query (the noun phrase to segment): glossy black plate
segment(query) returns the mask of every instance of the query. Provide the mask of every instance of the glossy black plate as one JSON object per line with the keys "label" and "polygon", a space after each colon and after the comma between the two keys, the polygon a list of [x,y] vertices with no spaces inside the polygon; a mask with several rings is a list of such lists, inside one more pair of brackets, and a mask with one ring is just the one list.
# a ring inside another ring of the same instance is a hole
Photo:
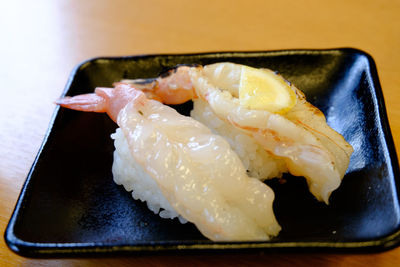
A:
{"label": "glossy black plate", "polygon": [[[113,58],[97,58],[83,63],[73,71],[66,87],[65,95],[73,95],[91,92],[98,86],[111,86],[113,82],[126,78],[144,78],[153,77],[177,64],[206,64],[223,61],[228,61],[277,70],[306,93],[307,99],[325,113],[329,124],[346,138],[355,149],[348,171],[340,188],[332,194],[329,206],[316,201],[309,192],[303,178],[286,175],[287,182],[283,184],[273,180],[267,182],[277,194],[274,207],[277,218],[283,229],[278,237],[270,242],[215,243],[204,238],[191,223],[182,225],[176,220],[165,220],[149,211],[144,203],[134,200],[122,187],[114,184],[111,171],[113,143],[109,136],[117,127],[106,115],[80,112],[57,108],[44,142],[28,176],[4,237],[9,247],[18,254],[38,257],[100,253],[109,254],[160,251],[185,251],[262,250],[266,251],[287,250],[313,251],[317,250],[372,251],[387,249],[398,245],[400,221],[399,202],[399,168],[375,65],[371,57],[363,52],[355,49],[336,49],[332,50],[303,50],[260,52],[238,52],[178,55],[156,55]],[[191,108],[191,103],[176,107],[181,113],[188,114]]]}

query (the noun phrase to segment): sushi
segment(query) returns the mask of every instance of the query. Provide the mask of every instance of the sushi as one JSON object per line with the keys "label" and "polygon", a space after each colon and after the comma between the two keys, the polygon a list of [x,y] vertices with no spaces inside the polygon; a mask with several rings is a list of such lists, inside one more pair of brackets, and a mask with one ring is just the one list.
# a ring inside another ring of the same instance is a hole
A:
{"label": "sushi", "polygon": [[201,66],[191,67],[181,66],[169,73],[171,75],[160,77],[150,84],[139,83],[135,80],[124,80],[147,93],[148,97],[154,98],[167,104],[175,104],[193,100],[194,108],[191,113],[192,117],[206,125],[217,134],[224,136],[241,159],[250,175],[262,180],[278,177],[287,172],[293,175],[305,177],[310,191],[317,199],[328,204],[331,193],[339,187],[349,164],[353,149],[351,145],[338,133],[329,126],[323,113],[307,101],[305,95],[299,89],[275,72],[267,69],[257,69],[243,65],[225,62]]}
{"label": "sushi", "polygon": [[281,228],[274,215],[273,208],[274,193],[268,186],[257,179],[248,176],[245,168],[239,158],[224,138],[211,132],[209,128],[192,118],[181,115],[172,108],[147,98],[144,93],[128,85],[121,84],[113,88],[97,88],[96,93],[58,100],[59,105],[85,111],[107,112],[111,118],[115,118],[119,127],[112,137],[115,141],[114,163],[112,168],[115,182],[122,185],[129,191],[133,190],[133,197],[147,202],[148,207],[154,212],[165,218],[178,218],[182,222],[188,221],[194,224],[204,236],[216,241],[238,241],[269,240],[278,234]]}
{"label": "sushi", "polygon": [[[96,88],[95,93],[62,98],[57,103],[63,107],[84,111],[105,112],[120,126],[112,136],[116,148],[112,169],[115,182],[131,192],[134,199],[145,201],[150,210],[164,218],[177,218],[181,223],[192,222],[204,236],[215,241],[241,241],[270,240],[282,230],[275,217],[273,209],[274,192],[262,181],[280,176],[286,172],[306,178],[311,193],[319,200],[328,204],[330,195],[339,186],[348,166],[353,149],[340,134],[329,127],[323,114],[308,102],[302,92],[275,72],[265,69],[257,69],[242,65],[224,62],[203,66],[179,66],[168,73],[150,81],[138,79],[118,81],[113,88]],[[190,117],[183,116],[167,105],[179,104],[193,100],[194,106]]]}

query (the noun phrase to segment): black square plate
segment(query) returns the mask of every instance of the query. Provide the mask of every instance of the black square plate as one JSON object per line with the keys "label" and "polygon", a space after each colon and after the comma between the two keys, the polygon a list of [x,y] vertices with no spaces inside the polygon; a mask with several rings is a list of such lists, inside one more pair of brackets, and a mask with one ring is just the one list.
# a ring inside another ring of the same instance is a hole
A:
{"label": "black square plate", "polygon": [[[351,49],[336,49],[332,50],[300,50],[257,52],[226,52],[199,54],[138,56],[117,58],[97,58],[83,63],[72,72],[64,94],[73,95],[92,92],[96,86],[112,86],[113,82],[126,78],[142,78],[155,77],[161,72],[177,64],[205,64],[228,61],[276,70],[304,91],[308,100],[324,112],[330,125],[347,139],[355,149],[348,171],[340,188],[333,193],[328,206],[315,200],[308,191],[304,178],[286,175],[287,183],[281,184],[275,180],[267,181],[276,193],[274,211],[283,229],[278,237],[270,242],[233,242],[215,243],[204,238],[191,223],[182,225],[176,220],[162,219],[148,210],[144,203],[135,200],[120,186],[114,184],[111,172],[113,145],[110,135],[118,127],[104,114],[86,113],[57,108],[46,137],[28,176],[5,234],[5,240],[10,248],[21,255],[41,257],[98,253],[106,254],[160,251],[189,251],[256,250],[273,251],[280,250],[316,250],[373,251],[391,248],[399,244],[400,211],[399,204],[399,170],[397,158],[386,114],[382,93],[373,59],[362,51]],[[183,114],[189,114],[191,103],[175,107]]]}

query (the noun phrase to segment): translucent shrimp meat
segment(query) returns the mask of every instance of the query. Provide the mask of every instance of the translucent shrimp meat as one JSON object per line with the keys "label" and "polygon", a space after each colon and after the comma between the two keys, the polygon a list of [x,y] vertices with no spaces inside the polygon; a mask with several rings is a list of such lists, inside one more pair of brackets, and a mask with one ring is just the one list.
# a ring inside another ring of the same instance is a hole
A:
{"label": "translucent shrimp meat", "polygon": [[[330,194],[339,186],[348,166],[353,149],[342,136],[327,125],[325,117],[318,109],[306,101],[304,94],[293,85],[287,82],[295,97],[294,105],[282,112],[273,112],[266,110],[254,109],[241,105],[239,98],[239,88],[243,65],[226,62],[194,67],[179,67],[175,70],[170,72],[170,76],[157,78],[151,86],[142,85],[148,92],[152,92],[156,96],[161,95],[158,100],[168,104],[178,104],[192,99],[195,103],[191,116],[205,124],[216,133],[225,137],[242,160],[251,175],[261,180],[280,176],[286,171],[296,176],[305,176],[311,193],[319,200],[328,203]],[[272,79],[281,83],[286,81],[279,75],[265,68],[264,72]],[[131,83],[135,84],[137,80],[132,80]],[[168,98],[162,96],[168,94]]]}
{"label": "translucent shrimp meat", "polygon": [[[347,168],[353,149],[340,134],[329,127],[322,112],[307,102],[303,93],[293,85],[289,85],[295,93],[297,98],[296,104],[284,114],[278,114],[264,110],[255,110],[240,106],[238,98],[238,84],[237,80],[230,78],[236,73],[240,71],[241,65],[229,63],[218,63],[200,68],[191,68],[190,73],[194,89],[199,98],[207,102],[211,109],[217,117],[251,136],[261,146],[276,157],[285,161],[288,171],[292,174],[298,176],[304,176],[307,180],[310,191],[318,200],[328,203],[330,194],[339,186]],[[269,75],[277,75],[266,69]],[[278,76],[277,79],[282,79]]]}
{"label": "translucent shrimp meat", "polygon": [[[58,103],[65,107],[86,111],[105,112],[113,116],[117,115],[116,120],[120,128],[114,136],[116,145],[115,157],[122,160],[114,161],[113,172],[118,183],[122,183],[126,189],[132,190],[136,187],[158,187],[152,191],[154,195],[136,195],[142,200],[149,201],[153,207],[153,211],[158,211],[157,204],[163,211],[159,214],[164,217],[175,217],[178,213],[183,219],[195,224],[201,233],[212,240],[240,241],[267,240],[278,234],[281,229],[275,218],[272,207],[274,193],[268,186],[257,179],[247,176],[246,170],[238,157],[223,138],[214,134],[204,125],[189,117],[182,116],[173,109],[156,101],[147,99],[144,93],[126,85],[118,84],[115,89],[98,88],[95,94],[62,99]],[[128,179],[133,175],[124,173],[128,171],[136,174],[134,179]],[[146,186],[140,184],[145,182]]]}

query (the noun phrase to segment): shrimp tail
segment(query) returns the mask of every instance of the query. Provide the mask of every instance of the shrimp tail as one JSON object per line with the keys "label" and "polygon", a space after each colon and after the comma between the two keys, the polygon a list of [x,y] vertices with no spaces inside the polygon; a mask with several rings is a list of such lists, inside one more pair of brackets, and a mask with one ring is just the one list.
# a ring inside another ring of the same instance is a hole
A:
{"label": "shrimp tail", "polygon": [[[149,99],[153,99],[168,105],[173,105],[182,104],[197,97],[194,90],[189,73],[189,69],[199,66],[197,65],[180,65],[163,73],[158,78],[138,79],[125,79],[120,82],[123,83],[128,84],[145,93],[146,97]],[[119,83],[115,83],[117,86]]]}
{"label": "shrimp tail", "polygon": [[95,93],[79,95],[72,97],[65,97],[60,99],[56,101],[56,104],[66,108],[81,111],[92,112],[107,113],[111,119],[115,122],[117,122],[117,118],[120,111],[127,103],[133,99],[140,97],[143,93],[132,86],[124,83],[119,83],[113,88],[105,88],[99,87],[95,89]]}
{"label": "shrimp tail", "polygon": [[80,111],[93,112],[106,112],[106,102],[104,98],[94,93],[89,93],[91,94],[76,95],[78,96],[70,97],[65,97],[57,100],[56,103],[57,104],[61,106],[66,108]]}

